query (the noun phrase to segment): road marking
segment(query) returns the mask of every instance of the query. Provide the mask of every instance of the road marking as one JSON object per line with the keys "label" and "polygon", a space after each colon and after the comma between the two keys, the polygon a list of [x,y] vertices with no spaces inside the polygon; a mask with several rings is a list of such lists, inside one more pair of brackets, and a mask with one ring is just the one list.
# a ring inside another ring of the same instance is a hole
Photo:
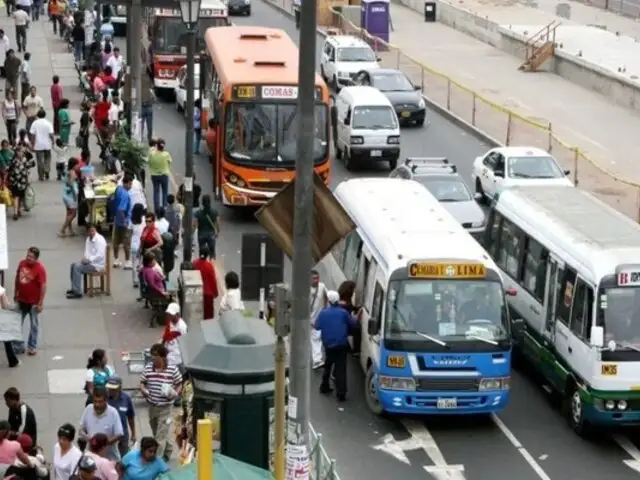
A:
{"label": "road marking", "polygon": [[640,450],[626,437],[618,434],[614,434],[613,437],[614,441],[633,459],[629,460],[623,460],[624,463],[630,468],[639,473],[640,473]]}
{"label": "road marking", "polygon": [[551,480],[551,479],[524,446],[522,445],[511,431],[497,415],[492,414],[492,418],[494,422],[510,442],[518,451],[522,455],[525,460],[538,476],[541,480]]}
{"label": "road marking", "polygon": [[409,448],[409,442],[414,440],[410,438],[400,442],[396,441],[392,434],[386,434],[381,439],[381,444],[372,446],[374,450],[381,451],[392,456],[397,460],[405,464],[410,465],[410,462],[405,453],[405,451],[415,450],[420,447],[412,448],[414,447]]}

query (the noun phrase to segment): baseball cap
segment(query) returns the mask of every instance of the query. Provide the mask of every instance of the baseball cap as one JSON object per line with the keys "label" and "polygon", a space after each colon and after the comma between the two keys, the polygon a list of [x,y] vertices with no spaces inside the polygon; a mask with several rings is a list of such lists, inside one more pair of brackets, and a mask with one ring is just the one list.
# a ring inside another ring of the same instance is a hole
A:
{"label": "baseball cap", "polygon": [[180,307],[178,303],[174,302],[173,302],[168,305],[166,310],[165,313],[172,315],[176,315],[180,314]]}
{"label": "baseball cap", "polygon": [[98,468],[97,467],[95,460],[91,457],[84,455],[83,455],[78,463],[78,469],[86,471],[94,471]]}
{"label": "baseball cap", "polygon": [[106,384],[106,388],[109,389],[116,389],[121,387],[122,385],[122,378],[116,375],[112,375],[114,376],[110,377]]}
{"label": "baseball cap", "polygon": [[340,298],[338,292],[332,290],[327,292],[327,299],[330,304],[334,304],[338,303]]}

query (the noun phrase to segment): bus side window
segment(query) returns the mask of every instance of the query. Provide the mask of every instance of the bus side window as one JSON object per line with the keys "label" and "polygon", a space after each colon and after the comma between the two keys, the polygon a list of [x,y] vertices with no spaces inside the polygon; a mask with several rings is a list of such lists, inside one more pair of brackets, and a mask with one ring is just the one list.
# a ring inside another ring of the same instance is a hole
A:
{"label": "bus side window", "polygon": [[360,306],[364,304],[365,298],[366,287],[367,279],[369,271],[370,263],[365,254],[361,252],[360,257],[360,265],[358,269],[358,274],[356,280],[355,300],[354,301],[355,305]]}
{"label": "bus side window", "polygon": [[515,280],[518,281],[520,276],[522,255],[523,251],[523,235],[519,228],[509,221],[503,218],[501,232],[500,230],[499,252],[497,260],[498,265]]}
{"label": "bus side window", "polygon": [[485,232],[484,243],[484,247],[494,260],[498,259],[500,243],[500,235],[502,228],[502,224],[503,218],[501,214],[494,209],[490,214],[488,225]]}
{"label": "bus side window", "polygon": [[557,320],[559,320],[567,326],[569,326],[571,322],[571,309],[575,295],[576,278],[577,272],[567,265],[563,275],[558,296],[558,303],[556,311]]}
{"label": "bus side window", "polygon": [[374,291],[374,286],[376,285],[375,278],[377,271],[377,264],[374,258],[369,268],[368,275],[366,280],[366,284],[363,304],[368,312],[372,312],[372,306]]}
{"label": "bus side window", "polygon": [[342,270],[343,270],[346,251],[347,243],[347,238],[343,238],[332,248],[331,252],[336,262]]}
{"label": "bus side window", "polygon": [[593,290],[585,281],[578,277],[576,283],[573,305],[571,312],[571,318],[570,329],[581,338],[587,340],[589,335],[592,315],[593,294]]}
{"label": "bus side window", "polygon": [[[383,304],[384,292],[382,288],[378,282],[375,282],[375,287],[373,295],[373,300],[371,310],[371,318],[375,320],[377,326],[376,333],[380,331],[382,319],[382,308]],[[371,330],[368,334],[374,334]]]}
{"label": "bus side window", "polygon": [[353,231],[347,238],[347,245],[344,264],[343,271],[348,280],[352,280],[355,281],[357,277],[359,265],[359,260],[362,247],[362,242],[357,231]]}
{"label": "bus side window", "polygon": [[544,300],[546,277],[546,260],[548,256],[547,250],[539,243],[530,237],[525,237],[525,243],[524,264],[523,264],[521,285],[540,303],[544,305]]}

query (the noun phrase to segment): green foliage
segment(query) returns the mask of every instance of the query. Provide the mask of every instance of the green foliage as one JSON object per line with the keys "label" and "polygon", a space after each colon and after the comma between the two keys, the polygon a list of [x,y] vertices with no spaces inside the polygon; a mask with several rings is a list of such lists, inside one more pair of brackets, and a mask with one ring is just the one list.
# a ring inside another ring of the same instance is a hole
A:
{"label": "green foliage", "polygon": [[144,167],[148,153],[148,146],[138,142],[134,139],[129,138],[123,128],[116,133],[114,143],[114,147],[118,157],[122,163],[124,169],[132,172],[138,174]]}

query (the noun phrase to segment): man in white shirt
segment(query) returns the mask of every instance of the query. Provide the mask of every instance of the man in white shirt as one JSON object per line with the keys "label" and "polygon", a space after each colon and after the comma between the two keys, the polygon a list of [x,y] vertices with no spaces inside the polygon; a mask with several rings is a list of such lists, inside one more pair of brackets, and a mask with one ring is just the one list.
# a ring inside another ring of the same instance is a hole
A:
{"label": "man in white shirt", "polygon": [[94,41],[96,15],[94,11],[90,9],[84,10],[84,20],[83,25],[85,32],[85,47],[84,58],[87,59],[89,55],[89,47]]}
{"label": "man in white shirt", "polygon": [[[24,103],[24,101],[30,92],[31,86],[31,72],[30,61],[31,55],[29,52],[25,52],[23,61],[20,66],[20,70],[19,74],[21,86],[21,92],[20,90],[21,98],[21,102]],[[33,115],[34,119],[37,113],[37,110]],[[27,131],[28,131],[30,127],[27,127]]]}
{"label": "man in white shirt", "polygon": [[124,59],[121,54],[118,46],[113,49],[113,54],[107,62],[107,66],[111,67],[112,71],[112,76],[117,80],[119,79],[119,75],[122,70],[124,63]]}
{"label": "man in white shirt", "polygon": [[[15,26],[16,32],[16,41],[18,52],[22,52],[26,51],[27,39],[27,31],[30,20],[30,14],[23,8],[19,7],[18,9],[14,11],[12,15],[14,19]],[[21,1],[25,0],[18,0]]]}
{"label": "man in white shirt", "polygon": [[85,243],[85,249],[82,261],[71,264],[70,271],[71,289],[67,290],[66,295],[68,299],[77,299],[82,298],[82,278],[84,274],[95,272],[103,271],[105,267],[107,244],[105,238],[97,232],[95,226],[91,225],[87,225],[87,230],[88,236]]}
{"label": "man in white shirt", "polygon": [[44,109],[44,103],[42,98],[37,94],[37,90],[36,86],[31,86],[27,96],[24,99],[22,104],[24,113],[26,118],[26,123],[25,127],[28,133],[31,131],[31,127],[36,120],[38,114],[40,110]]}
{"label": "man in white shirt", "polygon": [[109,124],[117,129],[119,122],[119,116],[122,108],[119,96],[114,93],[111,101],[111,105],[108,112],[108,118]]}
{"label": "man in white shirt", "polygon": [[168,321],[164,331],[162,340],[167,350],[167,361],[169,365],[181,366],[182,362],[182,357],[178,340],[180,336],[187,334],[187,324],[181,317],[180,307],[178,303],[172,302],[168,306],[165,312],[165,316]]}
{"label": "man in white shirt", "polygon": [[6,73],[4,67],[5,62],[8,50],[10,50],[10,42],[8,37],[2,28],[0,29],[0,76],[7,78],[6,77]]}
{"label": "man in white shirt", "polygon": [[53,145],[54,133],[54,126],[45,118],[46,114],[44,109],[40,109],[37,114],[37,118],[32,124],[29,130],[30,138],[36,157],[38,176],[40,181],[49,179],[49,175],[51,163],[51,154]]}
{"label": "man in white shirt", "polygon": [[[311,326],[315,325],[318,314],[327,306],[327,289],[324,283],[321,283],[319,273],[315,270],[311,270],[310,305],[310,316]],[[324,358],[320,331],[312,328],[310,337],[312,356],[312,368],[317,369],[324,366]]]}

